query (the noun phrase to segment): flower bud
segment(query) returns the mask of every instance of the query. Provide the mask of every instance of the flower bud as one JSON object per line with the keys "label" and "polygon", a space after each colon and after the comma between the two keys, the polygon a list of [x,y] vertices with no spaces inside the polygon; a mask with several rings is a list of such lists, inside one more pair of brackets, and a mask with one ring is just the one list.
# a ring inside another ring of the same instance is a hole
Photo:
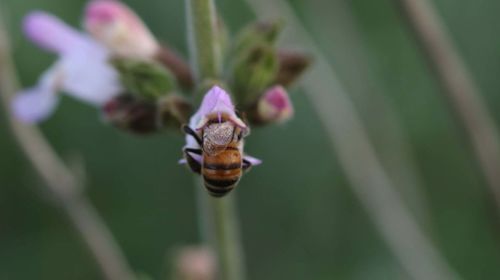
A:
{"label": "flower bud", "polygon": [[123,58],[114,58],[112,63],[120,74],[120,78],[124,86],[130,93],[135,94],[145,99],[154,100],[171,92],[175,89],[175,82],[170,72],[160,64],[153,61],[139,59]]}
{"label": "flower bud", "polygon": [[246,50],[254,48],[254,47],[262,44],[271,46],[275,43],[278,37],[284,26],[283,21],[279,20],[274,21],[262,21],[256,22],[250,25],[241,31],[236,40],[234,51],[235,54],[239,53]]}
{"label": "flower bud", "polygon": [[114,98],[105,104],[102,109],[104,117],[104,119],[116,127],[131,132],[141,134],[146,134],[158,131],[161,127],[161,121],[159,120],[157,107],[155,102],[142,99],[140,99],[136,96],[129,94],[123,94]]}
{"label": "flower bud", "polygon": [[252,123],[261,125],[271,123],[280,123],[284,122],[288,120],[293,116],[294,112],[293,106],[286,90],[281,86],[274,86],[266,91],[262,97],[259,100],[254,109],[249,112],[249,117]]}
{"label": "flower bud", "polygon": [[278,60],[274,48],[266,45],[260,45],[250,50],[238,58],[234,66],[234,70],[232,80],[232,85],[238,105],[244,108],[249,106],[255,103],[261,92],[271,84],[275,80],[278,69]]}
{"label": "flower bud", "polygon": [[312,57],[306,54],[300,52],[288,50],[278,50],[278,54],[279,68],[275,83],[287,87],[299,78],[307,68],[311,65],[312,61]]}
{"label": "flower bud", "polygon": [[159,47],[157,41],[138,16],[130,9],[119,1],[109,0],[93,0],[87,5],[84,21],[85,28],[92,36],[105,45],[116,55],[127,57],[145,57],[150,58],[155,55]]}
{"label": "flower bud", "polygon": [[216,280],[216,257],[210,249],[201,247],[188,247],[181,250],[178,254],[175,261],[175,273],[176,271],[175,279],[180,280]]}

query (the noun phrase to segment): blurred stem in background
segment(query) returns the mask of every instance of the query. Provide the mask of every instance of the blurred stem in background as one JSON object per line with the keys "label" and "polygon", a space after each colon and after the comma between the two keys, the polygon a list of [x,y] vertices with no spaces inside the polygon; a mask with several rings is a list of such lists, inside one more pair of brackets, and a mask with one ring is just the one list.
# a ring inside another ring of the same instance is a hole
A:
{"label": "blurred stem in background", "polygon": [[287,3],[282,0],[247,0],[248,4],[254,9],[257,15],[269,18],[282,17],[287,21],[289,28],[285,40],[304,45],[315,57],[316,62],[304,81],[303,85],[317,111],[318,117],[323,124],[329,137],[332,148],[337,154],[341,165],[349,181],[354,193],[359,199],[390,249],[403,267],[413,279],[439,280],[448,279],[460,279],[459,275],[453,270],[416,221],[396,190],[385,170],[381,165],[380,160],[367,136],[367,133],[348,95],[342,87],[333,68],[329,65],[327,57],[323,54],[310,37]]}
{"label": "blurred stem in background", "polygon": [[430,65],[435,72],[443,90],[444,97],[454,111],[457,120],[461,125],[469,142],[496,203],[497,211],[500,216],[500,146],[498,133],[495,123],[484,102],[477,87],[460,56],[454,46],[445,28],[429,0],[399,0],[402,10],[415,34],[416,39],[422,48]]}
{"label": "blurred stem in background", "polygon": [[0,92],[3,108],[17,142],[44,181],[48,189],[56,198],[62,210],[66,212],[72,224],[81,236],[102,272],[104,279],[113,280],[130,280],[135,279],[133,272],[129,267],[125,257],[106,225],[89,200],[84,196],[81,181],[63,161],[58,157],[41,132],[35,127],[21,124],[15,120],[11,114],[9,105],[11,98],[18,90],[18,83],[11,55],[7,32],[3,24],[1,14],[5,12],[3,3],[0,3],[0,46]]}
{"label": "blurred stem in background", "polygon": [[[199,193],[199,214],[205,218],[200,218],[200,229],[207,231],[201,234],[205,242],[208,240],[217,253],[218,259],[218,279],[225,280],[243,280],[245,272],[242,247],[239,235],[239,225],[236,217],[237,213],[233,194],[220,198],[209,197],[198,177],[195,187]],[[219,78],[221,71],[221,61],[220,44],[217,40],[216,11],[213,0],[185,0],[187,13],[188,38],[191,60],[199,88],[204,80],[211,80]]]}
{"label": "blurred stem in background", "polygon": [[422,185],[422,181],[409,140],[392,102],[383,94],[386,90],[371,69],[370,60],[370,53],[363,42],[358,25],[352,12],[352,8],[348,0],[328,1],[329,6],[326,10],[323,1],[312,1],[304,2],[302,8],[306,10],[305,18],[311,31],[316,32],[310,32],[325,55],[335,62],[338,71],[337,76],[342,80],[363,120],[368,124],[366,128],[376,150],[379,154],[381,163],[411,209],[416,215],[419,221],[426,225],[430,214],[426,194]]}

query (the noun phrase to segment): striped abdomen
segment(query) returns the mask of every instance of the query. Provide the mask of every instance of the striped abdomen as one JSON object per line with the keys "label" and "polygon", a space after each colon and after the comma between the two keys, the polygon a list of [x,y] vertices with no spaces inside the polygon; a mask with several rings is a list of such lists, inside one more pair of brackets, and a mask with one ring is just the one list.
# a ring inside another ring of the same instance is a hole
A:
{"label": "striped abdomen", "polygon": [[242,174],[242,160],[240,151],[235,147],[230,147],[216,155],[203,154],[203,160],[202,173],[205,186],[209,193],[211,195],[215,197],[222,197],[232,190],[238,182]]}

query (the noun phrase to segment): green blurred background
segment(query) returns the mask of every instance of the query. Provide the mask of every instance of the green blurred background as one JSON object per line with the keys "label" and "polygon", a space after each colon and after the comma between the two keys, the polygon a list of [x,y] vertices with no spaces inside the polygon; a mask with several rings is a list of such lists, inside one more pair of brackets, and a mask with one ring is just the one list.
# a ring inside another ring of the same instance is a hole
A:
{"label": "green blurred background", "polygon": [[[436,245],[464,279],[500,279],[500,224],[490,195],[461,131],[440,94],[438,86],[396,5],[396,0],[291,0],[291,5],[335,68],[363,118],[377,149],[401,194]],[[409,278],[383,241],[364,209],[350,189],[313,108],[302,90],[295,88],[292,93],[296,111],[295,119],[284,125],[254,130],[247,143],[249,153],[264,160],[264,164],[254,169],[245,176],[236,192],[250,279],[405,279]],[[126,134],[102,123],[95,109],[65,97],[55,115],[40,127],[59,153],[68,160],[81,159],[85,162],[88,194],[108,224],[135,270],[159,279],[167,279],[171,273],[171,257],[174,249],[199,242],[192,174],[177,164],[183,143],[182,135],[171,132],[143,138]],[[52,198],[12,137],[3,112],[0,121],[0,279],[101,279],[100,272],[65,215],[52,204]],[[479,86],[496,120],[500,124],[500,0],[434,0],[435,4]],[[23,86],[32,85],[55,57],[40,50],[24,38],[20,28],[23,15],[34,9],[46,10],[74,25],[80,25],[84,0],[4,0],[16,62]],[[180,0],[124,0],[141,16],[156,35],[186,55],[186,44],[184,3]],[[256,17],[242,0],[215,1],[232,34]],[[414,160],[413,171],[401,165],[401,158]]]}

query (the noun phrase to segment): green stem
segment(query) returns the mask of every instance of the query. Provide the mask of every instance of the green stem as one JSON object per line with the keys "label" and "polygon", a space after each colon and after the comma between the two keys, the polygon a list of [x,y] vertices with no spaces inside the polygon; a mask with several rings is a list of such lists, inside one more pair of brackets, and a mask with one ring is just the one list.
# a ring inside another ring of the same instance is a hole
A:
{"label": "green stem", "polygon": [[[14,138],[44,182],[47,188],[56,198],[55,202],[67,215],[70,221],[81,237],[95,261],[101,270],[103,279],[112,280],[131,280],[136,279],[133,270],[129,266],[125,256],[106,224],[95,208],[83,192],[81,178],[78,178],[57,154],[39,130],[34,126],[22,125],[11,115],[9,105],[12,97],[18,90],[18,81],[14,64],[12,60],[7,31],[3,23],[2,13],[0,13],[0,102],[4,110]],[[1,4],[0,11],[5,7]]]}
{"label": "green stem", "polygon": [[216,234],[218,249],[220,279],[229,280],[243,280],[245,275],[244,270],[244,262],[238,224],[237,215],[233,193],[223,199],[209,197],[210,206],[213,211],[213,215],[214,229]]}
{"label": "green stem", "polygon": [[220,42],[218,42],[216,34],[217,30],[216,25],[216,14],[214,2],[211,0],[186,0],[188,35],[191,63],[195,73],[198,85],[205,79],[216,79],[220,76],[221,70],[221,59]]}
{"label": "green stem", "polygon": [[[211,244],[212,248],[216,250],[218,257],[218,269],[219,277],[216,279],[227,280],[244,280],[244,266],[242,246],[240,240],[234,198],[231,194],[223,198],[211,198],[204,190],[203,184],[196,183],[197,191],[204,191],[199,194],[198,203],[200,218],[200,228],[203,241]],[[217,39],[216,16],[215,6],[212,0],[186,0],[188,33],[191,58],[191,62],[196,75],[196,80],[199,88],[203,81],[212,79],[216,79],[220,77],[221,69],[221,60],[220,45]]]}

